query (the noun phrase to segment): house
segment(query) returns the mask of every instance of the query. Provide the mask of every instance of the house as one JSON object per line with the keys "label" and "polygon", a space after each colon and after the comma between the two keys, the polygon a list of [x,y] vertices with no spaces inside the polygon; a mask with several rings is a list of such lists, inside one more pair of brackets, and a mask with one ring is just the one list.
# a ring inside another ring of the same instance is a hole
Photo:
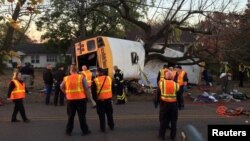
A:
{"label": "house", "polygon": [[26,43],[22,43],[13,47],[12,50],[16,52],[17,52],[18,58],[17,56],[13,56],[6,64],[7,64],[7,67],[13,67],[13,64],[17,63],[15,64],[23,65],[26,63],[30,63],[36,68],[41,68],[46,67],[47,64],[51,64],[53,68],[54,67],[55,67],[57,63],[63,63],[65,60],[65,55],[61,54],[59,49],[49,47],[44,44],[38,43],[32,43],[28,42]]}

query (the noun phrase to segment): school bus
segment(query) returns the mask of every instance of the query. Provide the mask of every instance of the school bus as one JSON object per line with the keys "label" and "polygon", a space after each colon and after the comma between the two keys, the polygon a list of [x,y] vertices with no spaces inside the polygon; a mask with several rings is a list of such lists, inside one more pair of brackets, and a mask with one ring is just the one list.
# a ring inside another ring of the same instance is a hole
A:
{"label": "school bus", "polygon": [[86,39],[79,42],[75,43],[75,60],[79,71],[81,71],[81,66],[86,65],[90,70],[98,68],[108,69],[108,75],[112,77],[113,77],[113,66],[117,65],[116,66],[123,71],[125,80],[140,79],[140,72],[144,67],[145,55],[145,51],[142,43],[135,41],[109,37],[103,36],[99,36],[87,39]]}

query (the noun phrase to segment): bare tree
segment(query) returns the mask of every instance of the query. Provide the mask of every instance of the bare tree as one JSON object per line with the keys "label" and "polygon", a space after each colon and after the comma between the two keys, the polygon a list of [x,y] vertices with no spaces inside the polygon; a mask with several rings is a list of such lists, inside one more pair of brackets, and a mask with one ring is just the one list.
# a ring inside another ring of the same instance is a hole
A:
{"label": "bare tree", "polygon": [[[155,59],[156,58],[165,61],[178,63],[179,62],[188,59],[192,60],[192,63],[185,63],[188,64],[197,64],[203,61],[199,55],[202,52],[208,52],[207,48],[202,47],[196,42],[186,45],[187,50],[182,57],[175,58],[167,57],[163,55],[165,48],[169,45],[170,41],[176,34],[174,34],[177,30],[184,31],[188,31],[194,34],[193,36],[205,34],[211,34],[211,29],[201,30],[189,22],[193,20],[197,20],[196,23],[206,18],[212,18],[208,16],[214,12],[229,12],[230,10],[234,11],[237,4],[235,4],[233,0],[225,0],[221,1],[215,0],[169,0],[164,2],[164,4],[161,0],[157,6],[148,4],[147,1],[143,0],[134,1],[130,0],[115,0],[111,2],[109,1],[101,1],[95,4],[102,6],[107,5],[117,10],[121,17],[131,23],[141,28],[144,32],[144,37],[143,39],[145,43],[146,56],[147,60]],[[149,22],[142,19],[137,19],[133,17],[131,9],[131,5],[135,5],[134,4],[147,6],[156,8],[156,12],[160,9],[161,11],[158,15],[154,13]],[[161,19],[161,24],[160,28],[156,31],[152,32],[152,29],[154,18]],[[165,44],[160,49],[153,48],[153,44],[157,42],[161,38]],[[212,55],[214,53],[210,52],[208,54]],[[162,16],[159,18],[159,14]]]}

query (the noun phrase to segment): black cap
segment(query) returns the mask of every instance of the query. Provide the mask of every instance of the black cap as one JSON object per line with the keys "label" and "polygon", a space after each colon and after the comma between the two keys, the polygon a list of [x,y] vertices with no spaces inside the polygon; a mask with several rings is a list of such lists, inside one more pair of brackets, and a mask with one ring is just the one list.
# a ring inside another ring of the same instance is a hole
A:
{"label": "black cap", "polygon": [[164,64],[163,67],[164,68],[168,68],[168,64]]}
{"label": "black cap", "polygon": [[183,68],[179,65],[176,65],[175,68],[177,68],[181,69]]}

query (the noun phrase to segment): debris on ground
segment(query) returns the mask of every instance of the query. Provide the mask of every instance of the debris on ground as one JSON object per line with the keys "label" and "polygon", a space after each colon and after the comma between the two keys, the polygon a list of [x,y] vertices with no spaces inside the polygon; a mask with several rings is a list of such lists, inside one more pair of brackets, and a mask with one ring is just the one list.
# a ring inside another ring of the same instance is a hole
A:
{"label": "debris on ground", "polygon": [[200,102],[211,103],[218,102],[218,100],[214,97],[215,93],[209,93],[204,91],[204,92],[196,97],[192,96],[190,93],[188,94],[189,96],[193,101],[194,102]]}
{"label": "debris on ground", "polygon": [[242,102],[240,101],[249,99],[246,94],[243,93],[237,90],[235,90],[231,91],[228,95],[227,93],[218,94],[205,91],[201,94],[195,97],[191,95],[191,93],[188,94],[188,96],[194,101],[192,102],[197,102],[214,103],[220,101],[231,102],[229,101]]}
{"label": "debris on ground", "polygon": [[218,106],[216,110],[216,113],[219,115],[234,116],[245,115],[249,117],[250,119],[250,111],[245,110],[244,107],[230,108],[229,108],[225,106]]}

